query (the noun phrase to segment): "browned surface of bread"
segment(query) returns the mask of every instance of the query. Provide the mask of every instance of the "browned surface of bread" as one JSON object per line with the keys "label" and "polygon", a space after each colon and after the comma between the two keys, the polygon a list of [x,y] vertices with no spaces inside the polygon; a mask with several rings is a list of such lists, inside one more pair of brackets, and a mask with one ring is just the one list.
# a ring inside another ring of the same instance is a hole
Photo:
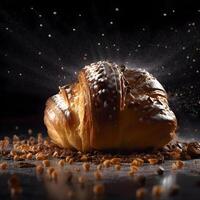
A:
{"label": "browned surface of bread", "polygon": [[149,148],[160,148],[169,142],[174,138],[177,125],[176,118],[174,114],[168,106],[167,93],[158,81],[150,74],[146,71],[142,69],[129,68],[105,61],[101,61],[85,67],[80,71],[78,78],[78,82],[72,85],[61,87],[59,93],[48,99],[46,106],[44,120],[48,130],[48,134],[55,143],[62,147],[73,148],[83,151],[88,151],[93,149],[102,150],[141,150]]}

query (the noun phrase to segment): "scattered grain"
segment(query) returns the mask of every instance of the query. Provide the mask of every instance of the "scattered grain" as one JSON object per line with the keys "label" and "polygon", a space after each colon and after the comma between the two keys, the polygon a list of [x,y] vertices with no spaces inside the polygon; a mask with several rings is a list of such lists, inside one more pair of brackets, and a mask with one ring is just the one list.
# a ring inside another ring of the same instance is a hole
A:
{"label": "scattered grain", "polygon": [[148,162],[153,165],[157,164],[159,161],[159,160],[155,158],[150,158],[152,159],[148,159]]}
{"label": "scattered grain", "polygon": [[42,163],[44,167],[49,167],[50,165],[50,161],[48,160],[43,160]]}
{"label": "scattered grain", "polygon": [[153,185],[152,191],[152,195],[156,197],[160,197],[164,192],[164,190],[163,186],[159,185],[155,185],[154,187]]}
{"label": "scattered grain", "polygon": [[43,174],[44,170],[43,166],[39,165],[37,166],[36,167],[36,173],[39,174]]}
{"label": "scattered grain", "polygon": [[0,168],[1,170],[5,170],[8,169],[8,163],[7,162],[4,162],[0,163]]}
{"label": "scattered grain", "polygon": [[139,199],[143,199],[145,197],[146,193],[146,189],[144,188],[138,188],[136,191],[136,198]]}
{"label": "scattered grain", "polygon": [[121,165],[117,164],[116,163],[115,168],[117,171],[121,170]]}
{"label": "scattered grain", "polygon": [[107,168],[110,167],[111,163],[110,160],[104,160],[103,165],[103,166]]}
{"label": "scattered grain", "polygon": [[96,180],[101,180],[102,179],[102,175],[100,171],[98,170],[94,172],[94,177],[95,175]]}
{"label": "scattered grain", "polygon": [[83,166],[84,171],[86,171],[86,172],[90,170],[90,164],[88,163],[83,163],[82,168]]}
{"label": "scattered grain", "polygon": [[102,184],[96,184],[98,185],[94,185],[93,190],[93,192],[97,195],[103,194],[105,190],[104,185]]}
{"label": "scattered grain", "polygon": [[63,159],[58,161],[58,165],[61,167],[63,167],[65,163],[65,161]]}

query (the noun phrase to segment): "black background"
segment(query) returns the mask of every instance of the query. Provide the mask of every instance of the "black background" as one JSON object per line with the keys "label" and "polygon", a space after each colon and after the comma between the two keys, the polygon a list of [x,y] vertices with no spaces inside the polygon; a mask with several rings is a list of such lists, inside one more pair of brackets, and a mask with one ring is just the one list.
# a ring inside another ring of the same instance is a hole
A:
{"label": "black background", "polygon": [[46,99],[58,91],[58,86],[75,81],[76,72],[85,65],[100,60],[106,59],[132,67],[142,67],[154,74],[167,90],[170,100],[170,104],[178,118],[180,135],[186,133],[199,134],[200,101],[199,82],[200,74],[200,6],[198,1],[177,1],[173,0],[159,1],[114,1],[109,0],[105,1],[52,1],[15,1],[0,1],[0,82],[1,86],[0,93],[0,134],[3,135],[16,132],[22,132],[30,127],[37,131],[44,130],[43,121],[43,112]]}

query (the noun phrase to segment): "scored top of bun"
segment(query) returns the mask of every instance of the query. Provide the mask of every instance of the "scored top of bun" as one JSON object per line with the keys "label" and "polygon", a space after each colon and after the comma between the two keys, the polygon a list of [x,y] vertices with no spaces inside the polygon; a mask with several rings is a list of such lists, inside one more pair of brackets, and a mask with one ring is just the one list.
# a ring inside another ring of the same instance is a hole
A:
{"label": "scored top of bun", "polygon": [[167,95],[166,91],[156,78],[153,77],[150,73],[143,69],[139,68],[129,68],[105,61],[100,61],[84,67],[84,69],[90,90],[90,92],[95,109],[95,112],[98,111],[105,113],[105,110],[108,115],[104,116],[105,122],[109,117],[110,119],[114,118],[118,111],[123,110],[127,107],[136,104],[146,104],[146,107],[150,106],[152,110],[153,108],[155,111],[157,107],[159,112],[156,112],[150,117],[155,118],[163,118],[174,119],[174,114],[170,112],[170,110],[168,106]]}

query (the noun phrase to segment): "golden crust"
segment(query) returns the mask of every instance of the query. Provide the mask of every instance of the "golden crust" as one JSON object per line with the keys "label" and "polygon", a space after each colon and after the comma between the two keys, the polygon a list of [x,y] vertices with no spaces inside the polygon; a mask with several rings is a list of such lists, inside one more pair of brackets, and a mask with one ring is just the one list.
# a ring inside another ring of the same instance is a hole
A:
{"label": "golden crust", "polygon": [[63,147],[70,148],[74,148],[83,151],[87,151],[92,149],[107,150],[115,149],[116,150],[127,150],[153,148],[158,148],[163,146],[169,142],[175,135],[176,128],[177,124],[175,115],[169,108],[166,92],[159,82],[150,74],[144,70],[138,69],[129,69],[124,67],[120,67],[115,64],[104,61],[91,64],[82,69],[79,74],[77,83],[71,86],[61,88],[59,94],[55,95],[47,101],[45,112],[44,121],[47,127],[49,135],[55,143]]}

